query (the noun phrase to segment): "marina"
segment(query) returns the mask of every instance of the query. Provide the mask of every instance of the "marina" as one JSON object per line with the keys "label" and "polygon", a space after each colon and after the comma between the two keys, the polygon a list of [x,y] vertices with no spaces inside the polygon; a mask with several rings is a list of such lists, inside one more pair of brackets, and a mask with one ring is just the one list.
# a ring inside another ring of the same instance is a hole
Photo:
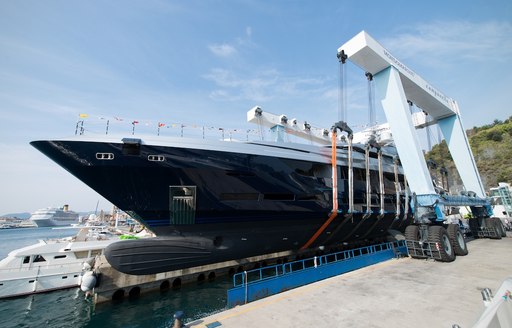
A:
{"label": "marina", "polygon": [[[330,129],[313,127],[307,121],[265,111],[258,105],[247,111],[247,121],[272,131],[272,140],[247,140],[135,136],[135,122],[131,137],[110,135],[98,136],[85,133],[84,120],[77,122],[74,137],[32,141],[31,145],[128,214],[155,234],[155,238],[130,240],[109,244],[104,251],[109,265],[117,271],[132,276],[160,275],[224,262],[289,251],[299,255],[304,251],[333,251],[341,244],[350,248],[383,243],[391,230],[404,232],[414,258],[434,257],[440,262],[451,262],[468,253],[459,222],[451,223],[447,220],[456,207],[468,207],[471,211],[470,227],[475,236],[497,238],[504,234],[503,221],[494,217],[490,200],[486,195],[462,121],[457,102],[434,88],[420,76],[398,60],[364,30],[340,46],[337,52],[341,77],[348,61],[366,71],[371,113],[373,97],[380,99],[389,124],[377,126],[370,119],[371,128],[355,133],[344,119],[333,123]],[[435,124],[441,129],[465,188],[458,194],[454,194],[435,182],[420,146],[417,129]],[[299,137],[304,143],[286,142],[287,134]],[[340,95],[346,94],[346,87],[340,86]],[[424,112],[431,117],[427,122]],[[424,120],[412,120],[419,116]]]}
{"label": "marina", "polygon": [[[188,4],[165,4],[150,13],[140,9],[141,23],[124,30],[123,39],[113,33],[118,16],[111,14],[106,23],[82,32],[83,21],[46,19],[59,28],[33,44],[22,39],[37,31],[29,24],[16,35],[1,35],[0,43],[25,55],[6,54],[13,64],[39,54],[32,64],[6,73],[15,87],[5,92],[5,106],[27,108],[26,137],[13,130],[6,140],[24,143],[21,150],[5,149],[8,177],[5,190],[15,190],[27,198],[14,201],[6,194],[0,225],[0,324],[1,328],[28,327],[210,328],[227,327],[397,327],[512,328],[512,182],[507,145],[512,141],[512,118],[467,130],[461,118],[467,111],[482,114],[480,99],[453,91],[445,70],[453,59],[417,59],[433,42],[411,43],[400,33],[390,39],[387,26],[370,22],[382,44],[359,24],[350,27],[351,36],[338,32],[343,41],[315,38],[308,44],[294,44],[279,37],[263,48],[260,20],[246,20],[245,35],[214,42],[203,24],[204,38],[182,28],[155,29],[149,34],[161,36],[150,43],[130,38],[135,29],[146,37],[146,15],[151,15],[155,24],[171,16],[197,19]],[[324,52],[322,41],[332,49],[331,64],[338,64],[338,77],[297,59],[300,54],[313,61],[313,51]],[[75,117],[71,130],[65,133],[48,119],[57,113]],[[274,66],[273,46],[286,47],[291,56],[285,64]],[[31,8],[1,5],[16,19]],[[256,19],[269,4],[252,5],[249,11]],[[23,90],[22,85],[39,82],[38,92]],[[26,93],[26,102],[8,96],[13,91]],[[279,18],[281,25],[299,28],[296,21]],[[60,71],[61,84],[44,78]],[[77,11],[96,16],[87,3]],[[422,77],[443,81],[440,89]],[[67,206],[42,208],[49,204],[73,204],[73,211]],[[361,108],[368,113],[368,121],[361,124]],[[343,14],[343,32],[352,16]],[[134,17],[117,8],[124,21]],[[105,201],[113,208],[111,214],[104,213]],[[421,39],[431,34],[419,30],[415,32]],[[251,128],[232,128],[233,121]],[[444,90],[460,98],[461,103],[448,96]],[[196,67],[196,55],[205,59]],[[441,20],[434,27],[444,30]],[[62,37],[60,29],[73,38]],[[55,67],[41,63],[55,61]],[[24,156],[28,147],[34,154]],[[20,114],[12,115],[21,124]]]}
{"label": "marina", "polygon": [[[0,314],[0,326],[10,328],[26,326],[73,327],[146,327],[165,328],[172,327],[174,321],[173,316],[178,311],[184,311],[183,322],[189,327],[257,327],[266,326],[295,327],[299,321],[306,326],[359,327],[451,327],[454,323],[464,328],[471,327],[484,310],[481,293],[483,288],[490,288],[494,293],[503,280],[511,275],[509,264],[512,260],[512,239],[509,231],[508,236],[500,240],[484,239],[471,240],[467,243],[470,255],[451,263],[441,263],[430,260],[419,260],[407,258],[393,259],[335,277],[327,279],[233,308],[228,308],[227,291],[233,287],[233,279],[228,276],[217,276],[215,280],[184,284],[180,289],[150,292],[135,298],[126,297],[122,300],[94,305],[92,300],[84,300],[84,294],[78,288],[33,295],[0,301],[0,313],[10,313],[9,317]],[[12,229],[0,232],[0,236],[5,240],[8,234],[17,233],[16,240],[23,243],[23,236],[27,236],[27,243],[31,243],[40,236],[51,234],[64,237],[63,230],[44,228]],[[437,315],[424,316],[425,309]],[[151,313],[151,322],[146,318]],[[11,247],[18,247],[11,242]]]}

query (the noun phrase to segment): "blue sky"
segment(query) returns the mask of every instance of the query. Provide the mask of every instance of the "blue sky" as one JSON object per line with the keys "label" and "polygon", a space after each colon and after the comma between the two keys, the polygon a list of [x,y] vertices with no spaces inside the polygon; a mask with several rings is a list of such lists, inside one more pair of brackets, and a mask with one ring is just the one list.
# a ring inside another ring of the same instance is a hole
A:
{"label": "blue sky", "polygon": [[[112,132],[131,134],[131,121],[139,120],[138,132],[156,133],[157,122],[167,123],[162,135],[176,133],[171,124],[206,125],[227,128],[247,128],[246,111],[257,104],[268,111],[314,122],[316,126],[329,127],[338,117],[338,63],[335,52],[341,45],[362,30],[366,30],[395,56],[445,94],[458,101],[466,128],[490,123],[495,119],[503,120],[512,115],[509,99],[512,87],[512,2],[508,1],[236,1],[166,1],[162,0],[126,1],[60,1],[0,0],[0,214],[35,210],[42,207],[70,204],[71,208],[80,211],[94,210],[98,200],[102,209],[110,210],[110,203],[29,145],[32,140],[73,135],[79,113],[89,114],[86,125],[90,133],[103,133],[105,120],[110,119]],[[364,72],[352,65],[347,65],[348,123],[357,128],[367,123],[367,93]],[[383,113],[377,112],[377,121],[384,122]]]}

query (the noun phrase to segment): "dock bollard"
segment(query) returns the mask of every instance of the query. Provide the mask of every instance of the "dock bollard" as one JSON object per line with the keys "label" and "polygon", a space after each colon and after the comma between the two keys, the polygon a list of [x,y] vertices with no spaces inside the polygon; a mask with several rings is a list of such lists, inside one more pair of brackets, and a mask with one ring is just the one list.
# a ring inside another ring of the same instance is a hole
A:
{"label": "dock bollard", "polygon": [[184,312],[182,311],[177,311],[174,315],[174,321],[173,328],[181,328],[183,327],[182,318],[184,314]]}

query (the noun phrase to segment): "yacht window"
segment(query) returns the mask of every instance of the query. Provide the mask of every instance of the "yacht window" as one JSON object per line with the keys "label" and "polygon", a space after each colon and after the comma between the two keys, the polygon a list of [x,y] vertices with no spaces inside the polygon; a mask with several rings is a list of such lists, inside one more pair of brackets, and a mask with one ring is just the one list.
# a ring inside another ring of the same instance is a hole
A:
{"label": "yacht window", "polygon": [[254,200],[258,200],[259,198],[259,194],[257,193],[223,193],[220,195],[220,199],[224,201],[237,201]]}
{"label": "yacht window", "polygon": [[114,154],[112,153],[96,153],[96,159],[101,160],[113,160],[114,158]]}
{"label": "yacht window", "polygon": [[62,276],[62,279],[67,279],[67,276]]}
{"label": "yacht window", "polygon": [[278,193],[272,193],[270,194],[264,194],[264,200],[283,201],[291,201],[295,200],[295,196],[294,194]]}
{"label": "yacht window", "polygon": [[79,252],[74,252],[75,256],[77,259],[86,258],[88,257],[88,251],[77,251]]}
{"label": "yacht window", "polygon": [[23,264],[28,264],[30,261],[30,257],[29,256],[25,256],[23,260]]}
{"label": "yacht window", "polygon": [[297,200],[304,201],[316,201],[321,199],[322,195],[320,194],[299,194],[301,195],[297,195]]}
{"label": "yacht window", "polygon": [[165,156],[161,155],[148,155],[148,161],[154,161],[161,162],[165,161]]}
{"label": "yacht window", "polygon": [[53,259],[60,259],[68,257],[65,255],[58,255],[53,257],[55,258]]}
{"label": "yacht window", "polygon": [[34,258],[33,262],[35,263],[36,262],[44,262],[46,261],[43,256],[39,255],[36,255]]}

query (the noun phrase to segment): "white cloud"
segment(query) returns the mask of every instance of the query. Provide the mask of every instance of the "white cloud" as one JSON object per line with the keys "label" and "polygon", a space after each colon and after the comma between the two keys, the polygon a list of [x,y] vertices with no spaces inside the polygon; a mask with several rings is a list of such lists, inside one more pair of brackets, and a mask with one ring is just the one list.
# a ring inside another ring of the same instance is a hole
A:
{"label": "white cloud", "polygon": [[271,87],[276,85],[277,80],[279,77],[277,72],[272,70],[261,72],[256,76],[246,78],[242,78],[230,70],[216,68],[211,70],[209,74],[205,75],[204,78],[213,81],[220,89],[214,91],[210,95],[213,99],[222,100],[235,100],[244,99],[254,101],[265,101],[273,97],[272,93],[268,92]]}
{"label": "white cloud", "polygon": [[217,44],[211,45],[208,47],[211,52],[215,55],[219,57],[224,57],[224,58],[233,56],[237,53],[237,49],[233,46],[225,43],[223,44]]}
{"label": "white cloud", "polygon": [[328,87],[328,82],[320,78],[300,77],[292,77],[283,75],[279,71],[272,69],[260,71],[256,71],[256,75],[236,73],[230,70],[218,68],[214,68],[207,74],[202,77],[213,82],[219,88],[210,94],[211,97],[218,100],[237,100],[241,99],[255,101],[265,101],[277,98],[286,98],[291,96],[298,97],[302,97],[308,95],[320,97],[325,93]]}
{"label": "white cloud", "polygon": [[252,35],[252,27],[247,26],[245,30],[245,35],[241,37],[237,37],[234,41],[230,43],[214,44],[209,45],[208,48],[214,55],[224,58],[228,58],[238,54],[240,50],[242,53],[244,49],[254,47],[254,44],[251,39]]}
{"label": "white cloud", "polygon": [[467,21],[439,22],[434,21],[427,24],[421,24],[412,27],[408,26],[408,31],[400,34],[394,38],[382,39],[382,44],[393,53],[400,54],[400,58],[409,58],[420,55],[431,62],[444,61],[451,61],[465,59],[476,61],[486,61],[491,60],[501,62],[507,62],[512,54],[512,24],[508,22],[501,22],[493,21],[477,23]]}

